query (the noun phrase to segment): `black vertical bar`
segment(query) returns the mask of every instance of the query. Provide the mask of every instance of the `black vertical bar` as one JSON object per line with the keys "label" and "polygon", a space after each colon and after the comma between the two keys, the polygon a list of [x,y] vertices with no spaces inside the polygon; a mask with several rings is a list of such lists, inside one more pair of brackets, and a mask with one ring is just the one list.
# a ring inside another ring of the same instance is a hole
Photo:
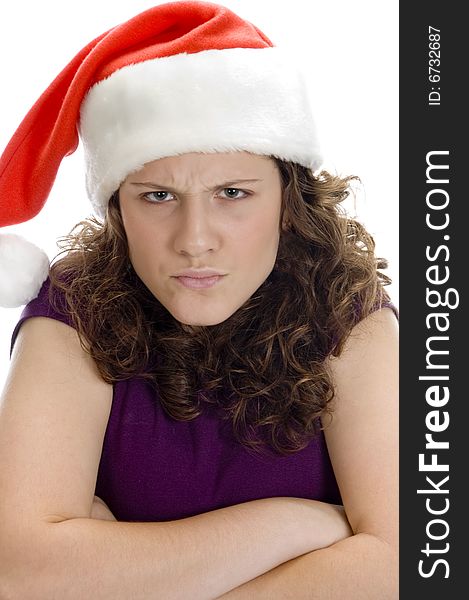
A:
{"label": "black vertical bar", "polygon": [[400,6],[400,232],[401,399],[400,501],[400,598],[449,599],[467,597],[466,578],[466,538],[468,515],[463,487],[468,473],[469,453],[465,443],[469,438],[468,404],[469,396],[465,375],[469,368],[466,339],[469,329],[467,307],[467,259],[469,255],[469,232],[466,206],[469,202],[469,192],[463,182],[469,169],[468,153],[464,144],[469,133],[467,114],[463,107],[467,85],[467,22],[463,16],[463,3],[430,1],[420,4],[402,2]]}

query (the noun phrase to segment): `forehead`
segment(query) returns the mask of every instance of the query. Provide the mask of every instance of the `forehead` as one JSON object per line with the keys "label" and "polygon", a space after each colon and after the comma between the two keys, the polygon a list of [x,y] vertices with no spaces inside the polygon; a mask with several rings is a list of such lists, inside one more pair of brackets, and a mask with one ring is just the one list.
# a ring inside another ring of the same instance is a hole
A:
{"label": "forehead", "polygon": [[130,175],[128,179],[134,181],[142,177],[164,179],[167,183],[175,182],[189,178],[195,178],[202,177],[216,181],[227,179],[243,178],[262,179],[274,178],[277,172],[276,162],[269,157],[257,155],[246,152],[234,152],[232,153],[215,153],[211,154],[191,153],[156,160],[146,164],[142,169]]}

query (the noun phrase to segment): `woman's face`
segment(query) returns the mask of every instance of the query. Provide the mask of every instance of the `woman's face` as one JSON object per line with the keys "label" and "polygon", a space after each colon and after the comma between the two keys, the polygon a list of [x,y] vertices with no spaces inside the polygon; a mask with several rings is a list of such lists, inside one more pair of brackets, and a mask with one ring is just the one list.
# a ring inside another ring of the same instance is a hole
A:
{"label": "woman's face", "polygon": [[280,176],[275,162],[270,158],[243,152],[210,154],[192,153],[157,160],[147,164],[139,171],[128,176],[120,188],[120,204],[124,227],[127,235],[131,262],[138,276],[160,302],[181,323],[192,325],[214,325],[224,321],[243,305],[268,277],[275,263],[279,241],[282,190]]}

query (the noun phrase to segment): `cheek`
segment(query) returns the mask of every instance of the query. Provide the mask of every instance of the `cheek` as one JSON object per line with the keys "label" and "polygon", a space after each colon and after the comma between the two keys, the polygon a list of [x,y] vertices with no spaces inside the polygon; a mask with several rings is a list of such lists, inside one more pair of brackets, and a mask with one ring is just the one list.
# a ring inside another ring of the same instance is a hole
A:
{"label": "cheek", "polygon": [[[127,237],[130,259],[137,272],[143,268],[145,270],[155,266],[158,257],[161,253],[162,238],[163,232],[159,231],[155,225],[151,220],[139,218],[133,215],[127,215],[123,212],[122,214],[124,227]],[[138,273],[141,275],[145,273]]]}
{"label": "cheek", "polygon": [[231,297],[236,303],[235,309],[239,308],[240,301],[244,302],[261,286],[271,273],[275,265],[279,242],[279,233],[277,221],[267,224],[264,218],[251,222],[249,227],[243,228],[242,234],[237,241],[235,262],[239,274],[236,280],[236,291]]}
{"label": "cheek", "polygon": [[280,214],[276,212],[272,214],[271,211],[266,210],[252,217],[235,232],[236,242],[240,253],[248,260],[261,260],[268,261],[275,258],[277,253],[280,235],[279,224]]}

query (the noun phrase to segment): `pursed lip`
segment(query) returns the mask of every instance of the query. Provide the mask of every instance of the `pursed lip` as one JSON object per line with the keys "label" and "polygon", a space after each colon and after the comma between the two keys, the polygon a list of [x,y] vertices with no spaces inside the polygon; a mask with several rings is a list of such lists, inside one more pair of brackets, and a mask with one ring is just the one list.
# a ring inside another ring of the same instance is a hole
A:
{"label": "pursed lip", "polygon": [[226,274],[210,269],[189,269],[182,271],[173,277],[179,284],[185,288],[196,291],[208,289],[213,287],[220,281],[221,281]]}
{"label": "pursed lip", "polygon": [[172,276],[177,278],[182,277],[186,277],[196,279],[201,279],[227,275],[225,273],[211,269],[186,269],[175,274]]}

